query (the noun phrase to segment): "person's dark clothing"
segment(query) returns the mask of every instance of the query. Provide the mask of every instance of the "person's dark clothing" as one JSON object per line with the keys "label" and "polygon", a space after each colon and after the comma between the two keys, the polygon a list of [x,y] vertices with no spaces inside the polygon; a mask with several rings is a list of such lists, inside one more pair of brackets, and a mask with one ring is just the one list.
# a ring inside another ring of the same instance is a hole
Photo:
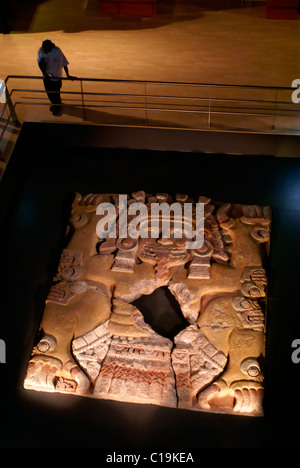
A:
{"label": "person's dark clothing", "polygon": [[59,112],[60,108],[61,100],[60,90],[62,86],[62,80],[53,80],[45,78],[44,79],[44,86],[50,101],[53,105],[52,108],[52,112]]}

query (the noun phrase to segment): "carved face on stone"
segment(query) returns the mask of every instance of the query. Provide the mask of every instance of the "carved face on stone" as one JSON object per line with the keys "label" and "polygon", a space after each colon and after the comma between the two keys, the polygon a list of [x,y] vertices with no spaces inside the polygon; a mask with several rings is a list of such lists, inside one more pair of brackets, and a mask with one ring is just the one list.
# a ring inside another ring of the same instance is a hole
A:
{"label": "carved face on stone", "polygon": [[141,260],[148,263],[155,264],[161,259],[163,258],[168,260],[168,265],[173,266],[180,265],[186,262],[189,258],[189,254],[185,247],[186,243],[186,239],[177,239],[173,237],[175,236],[170,236],[168,239],[160,237],[157,239],[148,238],[146,239],[140,239],[139,243],[139,247],[138,256]]}
{"label": "carved face on stone", "polygon": [[262,298],[266,296],[266,290],[267,280],[266,273],[264,269],[259,267],[249,267],[245,269],[241,279],[242,284],[241,289],[242,294],[246,297],[254,299]]}
{"label": "carved face on stone", "polygon": [[241,296],[236,296],[232,301],[232,307],[236,310],[238,315],[242,322],[244,328],[250,328],[254,330],[259,331],[264,329],[264,315],[257,301],[251,300],[245,297]]}
{"label": "carved face on stone", "polygon": [[169,238],[165,238],[160,234],[160,238],[147,238],[139,240],[139,248],[137,254],[138,258],[142,261],[154,265],[156,272],[156,279],[165,280],[168,276],[170,267],[179,266],[185,264],[190,259],[190,255],[186,248],[186,238],[175,238],[172,232]]}

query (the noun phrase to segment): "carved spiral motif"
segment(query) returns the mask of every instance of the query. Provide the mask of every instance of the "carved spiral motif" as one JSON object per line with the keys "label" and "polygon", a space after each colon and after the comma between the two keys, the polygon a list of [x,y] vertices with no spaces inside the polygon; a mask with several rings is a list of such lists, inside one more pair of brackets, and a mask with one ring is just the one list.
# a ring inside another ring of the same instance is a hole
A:
{"label": "carved spiral motif", "polygon": [[264,297],[265,295],[265,286],[262,284],[258,286],[254,282],[248,281],[246,281],[241,287],[241,291],[244,296],[252,298],[257,298]]}
{"label": "carved spiral motif", "polygon": [[56,338],[51,335],[46,334],[40,341],[37,346],[38,351],[42,353],[46,353],[48,351],[53,351],[56,347]]}
{"label": "carved spiral motif", "polygon": [[83,272],[82,273],[82,268],[78,265],[74,265],[76,266],[71,266],[67,267],[63,270],[62,275],[64,279],[68,280],[70,279],[75,280],[81,277]]}
{"label": "carved spiral motif", "polygon": [[88,219],[85,213],[82,213],[76,212],[74,213],[73,213],[71,218],[71,222],[75,228],[78,228],[83,226],[87,223]]}
{"label": "carved spiral motif", "polygon": [[262,226],[258,225],[253,228],[251,232],[251,236],[256,240],[261,243],[268,242],[270,238],[270,233],[269,228]]}
{"label": "carved spiral motif", "polygon": [[253,358],[248,358],[241,362],[240,369],[244,374],[251,376],[249,377],[257,377],[259,376],[261,372],[259,364],[257,360]]}

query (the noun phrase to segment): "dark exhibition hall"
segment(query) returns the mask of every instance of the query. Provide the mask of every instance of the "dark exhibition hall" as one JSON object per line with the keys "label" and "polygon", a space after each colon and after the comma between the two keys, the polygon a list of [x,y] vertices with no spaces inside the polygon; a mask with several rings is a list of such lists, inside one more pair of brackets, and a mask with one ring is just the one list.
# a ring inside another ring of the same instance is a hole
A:
{"label": "dark exhibition hall", "polygon": [[300,160],[300,4],[298,0],[202,0],[2,0],[0,6],[0,227],[1,243],[0,372],[1,448],[97,448],[100,464],[121,463],[136,465],[175,463],[199,464],[203,448],[295,448],[298,443],[300,408]]}

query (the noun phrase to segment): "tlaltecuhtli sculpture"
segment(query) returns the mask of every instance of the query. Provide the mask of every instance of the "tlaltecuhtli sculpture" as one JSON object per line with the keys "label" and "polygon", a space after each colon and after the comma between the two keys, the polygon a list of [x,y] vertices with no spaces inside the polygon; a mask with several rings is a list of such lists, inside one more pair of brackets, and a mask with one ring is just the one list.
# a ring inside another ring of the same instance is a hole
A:
{"label": "tlaltecuhtli sculpture", "polygon": [[[176,212],[169,211],[171,228],[168,237],[163,236],[160,228],[158,236],[143,235],[120,235],[120,210],[118,194],[75,194],[66,242],[56,276],[48,296],[36,343],[33,349],[24,383],[25,388],[39,391],[71,393],[97,398],[157,405],[201,411],[259,416],[263,414],[263,370],[265,350],[266,274],[265,270],[269,252],[271,215],[270,207],[215,202],[204,196],[199,197],[197,204],[186,195],[178,194],[173,198],[167,194],[150,194],[140,191],[126,196],[127,208],[135,203],[142,204],[148,215],[148,229],[151,221],[150,205],[184,207],[186,203],[203,206],[202,245],[196,248],[181,237],[176,235]],[[157,333],[145,320],[140,310],[132,304],[139,298],[163,287],[169,289],[178,302],[187,324],[172,340]],[[105,220],[106,237],[99,237],[99,220]],[[106,207],[105,203],[116,210],[99,214],[98,206]],[[135,222],[136,232],[146,225],[140,217],[140,223]],[[127,215],[127,224],[135,217]],[[197,228],[193,219],[194,235]],[[108,235],[109,230],[117,235]]]}

